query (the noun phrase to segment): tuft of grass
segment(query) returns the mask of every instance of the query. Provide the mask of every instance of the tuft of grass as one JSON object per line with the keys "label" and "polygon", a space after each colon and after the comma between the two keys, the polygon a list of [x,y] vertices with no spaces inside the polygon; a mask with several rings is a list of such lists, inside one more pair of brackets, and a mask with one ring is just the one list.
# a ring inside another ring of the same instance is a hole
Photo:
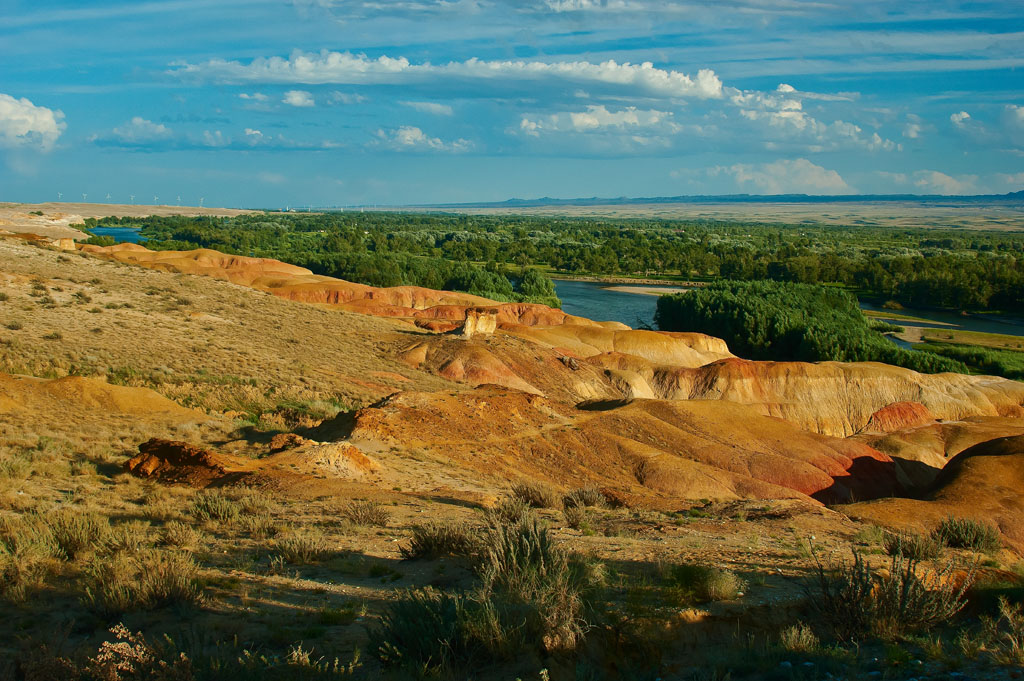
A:
{"label": "tuft of grass", "polygon": [[68,508],[62,508],[48,517],[47,522],[52,532],[53,539],[65,557],[69,560],[73,560],[85,550],[101,548],[105,542],[110,532],[110,527],[108,519],[96,513],[89,513],[78,511]]}
{"label": "tuft of grass", "polygon": [[898,533],[886,533],[883,543],[887,554],[891,556],[901,556],[916,561],[937,559],[942,553],[943,545],[931,536],[925,536],[911,532],[900,532]]}
{"label": "tuft of grass", "polygon": [[399,548],[405,560],[430,559],[448,556],[469,556],[476,552],[479,541],[474,531],[466,525],[447,522],[443,523],[438,522],[424,525],[417,525],[412,528],[412,536],[409,546]]}
{"label": "tuft of grass", "polygon": [[962,517],[949,517],[942,521],[932,534],[934,539],[944,545],[953,548],[962,548],[985,552],[999,550],[1002,545],[999,530],[985,523]]}
{"label": "tuft of grass", "polygon": [[166,546],[181,549],[187,549],[193,547],[198,543],[200,535],[198,531],[190,525],[179,521],[170,521],[161,529],[160,538],[160,543]]}
{"label": "tuft of grass", "polygon": [[105,548],[112,552],[136,553],[146,547],[150,543],[149,527],[147,523],[136,521],[115,526],[110,531],[104,543]]}
{"label": "tuft of grass", "polygon": [[560,499],[553,488],[545,484],[527,481],[522,481],[512,485],[510,492],[513,498],[516,498],[524,502],[533,508],[558,508],[560,504]]}
{"label": "tuft of grass", "polygon": [[379,502],[366,501],[354,501],[346,505],[340,512],[340,516],[358,526],[371,526],[386,527],[391,517],[390,512]]}
{"label": "tuft of grass", "polygon": [[814,652],[820,648],[820,641],[811,628],[806,624],[802,622],[797,623],[785,629],[780,632],[779,639],[779,643],[782,648],[788,652],[795,653],[810,653]]}
{"label": "tuft of grass", "polygon": [[982,631],[981,640],[990,653],[995,662],[1003,665],[1024,666],[1024,607],[1019,603],[1011,603],[1005,596],[1001,596],[998,605],[998,618],[984,617],[982,621]]}
{"label": "tuft of grass", "polygon": [[322,531],[317,528],[309,528],[291,532],[277,539],[274,545],[277,554],[290,564],[305,565],[320,562],[329,552],[329,546],[327,540]]}
{"label": "tuft of grass", "polygon": [[220,490],[208,490],[198,493],[190,509],[192,514],[197,520],[230,523],[237,519],[241,512],[241,504]]}
{"label": "tuft of grass", "polygon": [[565,508],[574,507],[595,507],[599,508],[605,505],[605,497],[597,487],[590,486],[575,489],[563,497],[563,505]]}
{"label": "tuft of grass", "polygon": [[521,522],[533,513],[531,507],[527,502],[520,498],[516,497],[509,497],[502,500],[491,508],[486,509],[485,516],[488,524],[507,524]]}
{"label": "tuft of grass", "polygon": [[571,528],[577,530],[586,530],[591,529],[590,522],[590,513],[584,505],[566,505],[563,510],[563,514],[566,524]]}

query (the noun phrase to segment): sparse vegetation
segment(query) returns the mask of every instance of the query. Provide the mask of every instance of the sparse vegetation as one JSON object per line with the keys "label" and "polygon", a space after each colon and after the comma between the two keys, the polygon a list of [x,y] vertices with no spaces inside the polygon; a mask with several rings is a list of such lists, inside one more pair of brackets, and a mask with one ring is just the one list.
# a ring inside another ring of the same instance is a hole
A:
{"label": "sparse vegetation", "polygon": [[942,521],[933,533],[935,540],[946,546],[953,548],[961,548],[979,551],[994,551],[999,549],[1002,544],[998,530],[990,525],[968,518],[951,517]]}
{"label": "sparse vegetation", "polygon": [[931,536],[925,536],[911,532],[899,532],[895,533],[886,533],[884,540],[884,547],[889,556],[902,556],[913,561],[934,560],[942,554],[942,545]]}
{"label": "sparse vegetation", "polygon": [[274,551],[288,563],[299,565],[305,565],[320,562],[330,553],[330,546],[323,532],[315,527],[287,532],[276,540],[274,544]]}
{"label": "sparse vegetation", "polygon": [[890,637],[948,621],[965,606],[967,591],[973,580],[974,569],[970,568],[962,579],[953,580],[954,563],[950,562],[940,570],[934,571],[921,568],[918,561],[899,554],[893,555],[887,573],[878,574],[868,566],[861,554],[854,550],[852,563],[838,563],[827,567],[819,561],[817,565],[817,579],[811,597],[812,604],[838,639],[846,641],[859,639],[872,634]]}
{"label": "sparse vegetation", "polygon": [[220,490],[211,490],[198,493],[191,507],[191,513],[199,521],[212,521],[226,523],[231,522],[238,518],[241,511],[241,505],[235,500]]}
{"label": "sparse vegetation", "polygon": [[379,502],[365,501],[356,501],[348,504],[341,509],[340,516],[356,525],[386,527],[391,516],[390,512]]}
{"label": "sparse vegetation", "polygon": [[437,558],[447,556],[468,556],[474,554],[480,544],[475,530],[465,525],[448,522],[435,522],[423,525],[417,525],[412,528],[412,535],[409,545],[401,547],[401,553],[404,559],[408,560]]}
{"label": "sparse vegetation", "polygon": [[510,492],[513,497],[524,502],[533,508],[558,508],[560,504],[560,500],[555,490],[546,484],[529,481],[521,481],[512,485]]}

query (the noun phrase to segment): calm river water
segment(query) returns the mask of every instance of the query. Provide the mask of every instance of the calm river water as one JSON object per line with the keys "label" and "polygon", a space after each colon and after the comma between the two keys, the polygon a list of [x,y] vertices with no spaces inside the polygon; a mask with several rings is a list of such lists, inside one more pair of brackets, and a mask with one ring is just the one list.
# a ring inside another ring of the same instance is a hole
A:
{"label": "calm river water", "polygon": [[[657,296],[614,291],[606,288],[615,285],[593,282],[555,280],[555,287],[565,312],[599,321],[619,321],[635,328],[642,322],[652,325],[657,301]],[[906,309],[901,313],[933,321],[937,323],[892,321],[897,325],[904,324],[934,328],[950,328],[947,324],[966,330],[1024,336],[1024,322],[1018,319],[995,317],[962,316],[947,312],[914,310]],[[861,302],[861,308],[867,310],[879,310],[874,306]],[[908,346],[900,341],[900,345]]]}

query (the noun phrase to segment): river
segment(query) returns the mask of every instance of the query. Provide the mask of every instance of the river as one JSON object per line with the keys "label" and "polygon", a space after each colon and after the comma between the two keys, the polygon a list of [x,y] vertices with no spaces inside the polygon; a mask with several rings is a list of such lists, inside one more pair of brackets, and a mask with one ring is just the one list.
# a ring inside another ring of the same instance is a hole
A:
{"label": "river", "polygon": [[[653,318],[657,302],[657,296],[611,290],[607,287],[617,285],[594,282],[555,280],[556,293],[562,302],[562,309],[567,313],[599,321],[619,321],[636,329],[643,322],[653,327]],[[896,325],[932,328],[957,328],[963,330],[1024,336],[1024,320],[994,316],[963,316],[948,312],[904,309],[899,313],[929,321],[912,322],[895,319],[890,321]],[[860,308],[884,313],[888,312],[861,301]],[[644,289],[661,289],[672,291],[672,286],[659,287],[643,285]],[[906,342],[896,341],[902,347],[910,347]]]}
{"label": "river", "polygon": [[95,227],[89,230],[94,236],[109,236],[114,238],[116,242],[140,243],[146,240],[141,236],[137,228],[121,227]]}

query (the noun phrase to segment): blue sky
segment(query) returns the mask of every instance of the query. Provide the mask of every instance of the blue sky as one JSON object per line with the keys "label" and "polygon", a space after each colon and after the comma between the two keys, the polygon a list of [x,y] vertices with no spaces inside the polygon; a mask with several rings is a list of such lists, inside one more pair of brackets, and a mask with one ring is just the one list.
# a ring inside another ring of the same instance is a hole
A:
{"label": "blue sky", "polygon": [[1000,193],[1024,189],[1024,6],[1022,2],[763,0],[171,0],[112,1],[2,0],[0,18],[0,201],[68,200],[156,202],[255,207],[491,201],[510,198],[752,193]]}

